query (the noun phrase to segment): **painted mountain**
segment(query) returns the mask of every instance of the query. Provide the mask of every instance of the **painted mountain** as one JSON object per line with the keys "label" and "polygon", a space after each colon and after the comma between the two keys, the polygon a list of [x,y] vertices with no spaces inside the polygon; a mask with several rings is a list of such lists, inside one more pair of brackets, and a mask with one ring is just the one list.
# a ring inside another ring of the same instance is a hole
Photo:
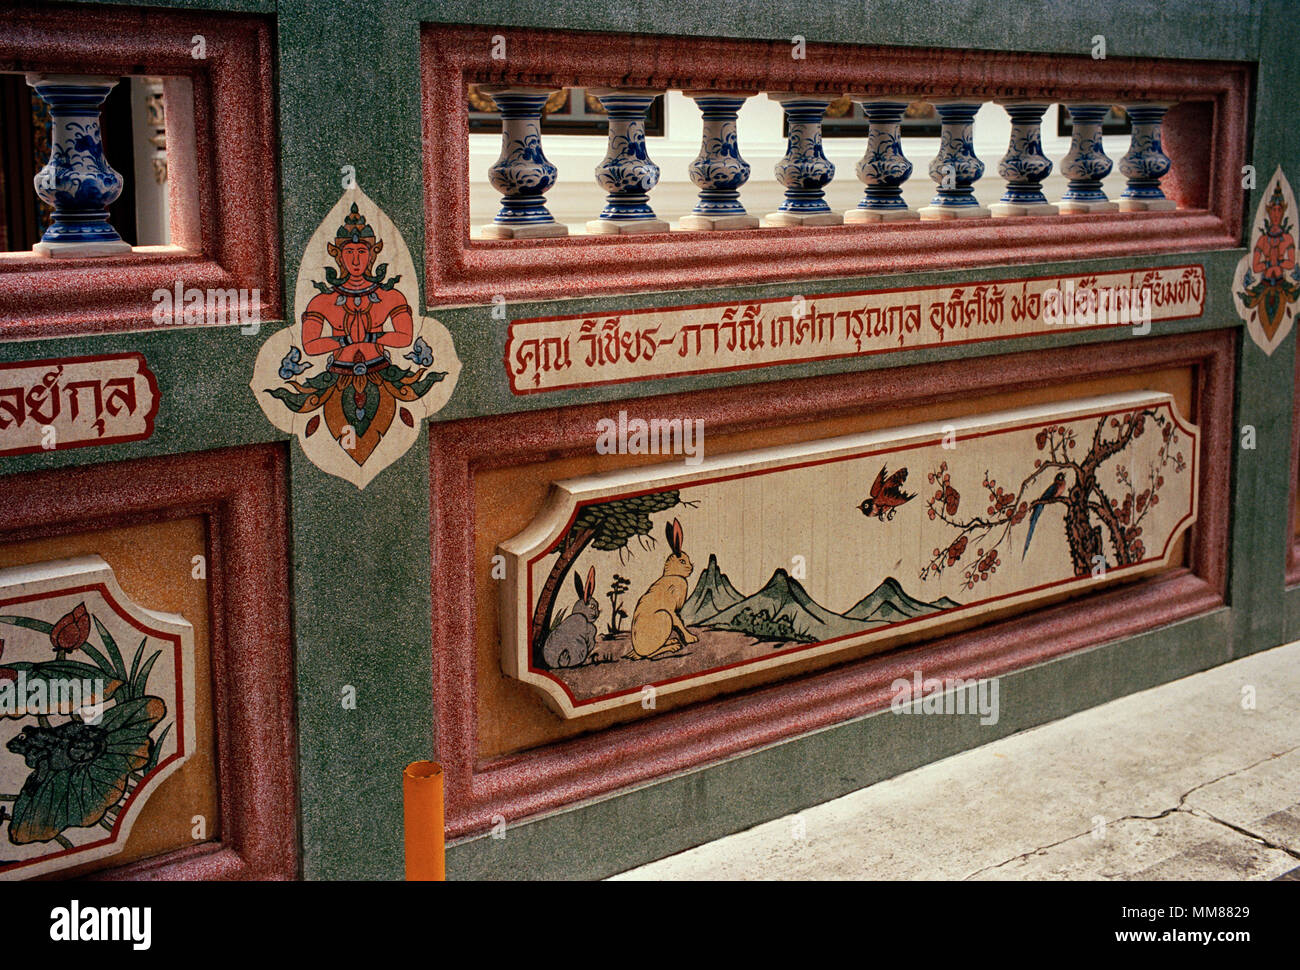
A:
{"label": "painted mountain", "polygon": [[790,617],[789,627],[795,635],[789,639],[814,642],[851,634],[865,628],[861,622],[834,613],[816,603],[797,580],[791,578],[783,568],[778,568],[763,589],[710,618],[703,624],[709,627],[750,632],[754,631],[753,620],[747,622],[746,617],[768,617],[774,621],[782,617]]}
{"label": "painted mountain", "polygon": [[688,625],[698,624],[727,609],[744,599],[743,594],[736,590],[718,566],[716,555],[710,554],[707,566],[701,573],[694,590],[680,611],[680,615],[684,623]]}
{"label": "painted mountain", "polygon": [[845,612],[846,617],[873,623],[893,623],[956,607],[961,605],[946,597],[931,603],[926,603],[911,597],[894,577],[888,577],[871,593]]}
{"label": "painted mountain", "polygon": [[683,620],[687,625],[744,632],[764,640],[812,642],[825,641],[961,606],[947,596],[928,604],[910,596],[893,576],[885,579],[878,587],[842,615],[819,605],[797,580],[778,567],[762,590],[743,598],[719,567],[715,556],[711,555],[707,566],[681,612]]}

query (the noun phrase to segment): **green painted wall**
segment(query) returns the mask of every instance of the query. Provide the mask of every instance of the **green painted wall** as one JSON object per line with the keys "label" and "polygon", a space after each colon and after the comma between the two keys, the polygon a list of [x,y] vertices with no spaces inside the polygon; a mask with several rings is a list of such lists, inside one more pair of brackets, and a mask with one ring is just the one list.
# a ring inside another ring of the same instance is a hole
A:
{"label": "green painted wall", "polygon": [[[354,165],[360,185],[400,227],[418,267],[423,259],[419,46],[420,21],[661,33],[732,36],[1077,53],[1089,51],[1093,34],[1106,34],[1110,55],[1212,58],[1257,63],[1259,83],[1251,160],[1263,185],[1279,162],[1297,157],[1300,139],[1286,119],[1300,88],[1298,5],[1292,2],[1041,3],[939,0],[833,2],[801,7],[771,3],[657,2],[421,0],[274,0],[161,2],[149,6],[263,13],[276,21],[282,236],[285,292],[291,294],[304,244],[341,192],[341,166]],[[1283,593],[1294,336],[1269,359],[1244,338],[1238,377],[1238,423],[1256,426],[1258,448],[1235,459],[1229,608],[1119,643],[1108,644],[1003,678],[1004,716],[996,728],[979,728],[974,719],[869,716],[508,829],[506,839],[470,839],[448,851],[451,877],[584,877],[604,875],[823,800],[946,755],[1078,710],[1300,636],[1300,590]],[[289,440],[303,874],[309,878],[401,878],[401,767],[434,752],[430,649],[431,617],[427,438],[361,492],[313,467]],[[162,405],[154,438],[138,444],[0,459],[2,474],[283,439],[265,420],[247,386],[257,351],[274,321],[253,337],[227,327],[0,344],[0,361],[129,350],[143,351],[161,383]],[[500,367],[505,331],[484,306],[435,311],[452,332],[464,367],[455,395],[437,420],[746,382],[755,383],[991,354],[995,347],[933,348],[856,360],[845,360],[517,399],[510,395]],[[1204,255],[1210,294],[1202,319],[1153,325],[1153,335],[1239,325],[1228,294],[1238,249]],[[790,293],[789,287],[767,286],[546,303],[548,313]],[[903,276],[809,281],[798,286],[804,294],[900,285]],[[1100,334],[1063,333],[996,346],[997,352],[1103,341]],[[948,284],[1010,275],[1003,268],[906,276],[907,284]],[[357,710],[342,711],[339,692],[349,683],[357,688]],[[541,301],[509,307],[511,317],[540,315]],[[367,535],[338,529],[339,521],[365,521]],[[1059,264],[1025,267],[1025,276],[1066,268]],[[1098,270],[1132,261],[1094,261]]]}

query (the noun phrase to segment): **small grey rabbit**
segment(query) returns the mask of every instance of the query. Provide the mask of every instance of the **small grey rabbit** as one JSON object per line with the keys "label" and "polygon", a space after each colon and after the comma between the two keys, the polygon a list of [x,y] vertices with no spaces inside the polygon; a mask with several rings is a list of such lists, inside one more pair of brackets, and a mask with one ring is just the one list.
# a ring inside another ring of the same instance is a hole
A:
{"label": "small grey rabbit", "polygon": [[549,634],[543,646],[543,659],[549,669],[578,667],[591,656],[596,646],[598,634],[595,620],[600,616],[600,606],[595,597],[595,570],[593,565],[588,572],[585,586],[575,571],[573,577],[578,599],[571,611]]}

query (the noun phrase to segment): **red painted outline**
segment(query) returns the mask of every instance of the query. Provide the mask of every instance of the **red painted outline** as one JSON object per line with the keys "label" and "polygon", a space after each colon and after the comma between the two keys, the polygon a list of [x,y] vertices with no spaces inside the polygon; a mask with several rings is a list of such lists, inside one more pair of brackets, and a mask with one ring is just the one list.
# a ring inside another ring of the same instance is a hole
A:
{"label": "red painted outline", "polygon": [[124,609],[104,583],[98,582],[84,585],[19,596],[0,600],[0,607],[98,591],[104,600],[117,615],[135,629],[157,640],[172,643],[174,668],[178,676],[177,709],[172,718],[178,740],[177,750],[140,781],[123,804],[109,835],[103,839],[27,860],[0,866],[0,874],[17,870],[115,843],[121,836],[120,829],[132,805],[140,794],[165,767],[175,761],[185,759],[191,752],[186,751],[184,683],[182,673],[184,669],[181,638],[178,634],[162,632],[144,623]]}
{"label": "red painted outline", "polygon": [[[544,677],[561,687],[573,707],[578,709],[611,699],[640,693],[644,686],[658,687],[699,679],[718,672],[742,668],[775,657],[789,657],[802,652],[861,637],[865,630],[813,643],[802,644],[743,660],[580,700],[576,699],[566,682],[557,677],[548,669],[534,667],[528,650],[528,672]],[[942,443],[943,435],[931,439],[895,447],[882,447],[877,450],[810,460],[717,476],[679,484],[676,488],[695,488],[718,483],[834,463],[892,454]],[[963,611],[1012,598],[1072,584],[1086,588],[1086,582],[1073,577],[1015,591],[890,624],[869,632],[883,633],[948,614],[958,619]],[[531,612],[534,592],[533,568],[541,559],[552,554],[583,508],[590,505],[661,492],[665,488],[649,488],[618,493],[577,503],[558,540],[526,562],[526,598]],[[1193,514],[1190,508],[1171,529],[1159,556],[1150,556],[1138,562],[1108,569],[1108,575],[1165,560],[1170,547]],[[972,440],[988,436],[1028,430],[1040,426],[1042,421],[962,435],[962,440]],[[1082,422],[1128,412],[1127,408],[1076,415],[1068,420]],[[1178,420],[1177,412],[1166,403],[1157,407],[1167,410],[1171,421],[1187,434],[1192,432]],[[1198,448],[1193,452],[1189,480],[1195,488],[1199,439]],[[1194,489],[1189,495],[1189,505],[1196,506]],[[880,637],[863,643],[887,642],[887,637]],[[1026,611],[1033,608],[1033,602],[1021,604]]]}
{"label": "red painted outline", "polygon": [[40,445],[0,450],[0,457],[5,457],[47,451],[63,451],[77,448],[148,440],[155,430],[155,420],[161,404],[161,395],[158,383],[143,354],[138,352],[77,357],[52,358],[27,361],[0,363],[0,370],[15,370],[45,366],[96,363],[113,360],[135,360],[137,364],[136,376],[144,376],[152,396],[151,407],[145,415],[145,430],[138,434],[117,435],[109,437],[77,440],[65,445],[61,444],[53,449],[43,449]]}
{"label": "red painted outline", "polygon": [[[701,368],[690,370],[627,376],[600,381],[578,382],[520,389],[510,365],[511,350],[517,325],[628,316],[640,314],[678,312],[745,305],[763,305],[789,302],[790,297],[770,297],[752,300],[734,300],[660,307],[644,307],[611,312],[600,312],[517,319],[509,323],[502,361],[512,394],[519,397],[556,391],[608,386],[651,380],[664,380],[697,375],[755,370],[775,366],[793,366],[821,361],[872,357],[882,354],[1038,337],[1060,331],[1079,332],[1116,329],[1129,324],[1103,324],[1087,327],[1063,326],[1053,329],[952,340],[944,340],[871,350]],[[964,283],[811,294],[806,297],[810,302],[820,299],[839,299],[986,286],[1011,286],[1049,280],[1063,281],[1076,279],[1090,274],[1060,275],[1049,275],[997,280],[974,280]],[[1157,318],[1161,322],[1198,318],[1203,315],[1207,285],[1204,264],[1193,263],[1173,266],[1098,271],[1095,275],[1131,274],[1194,269],[1199,271],[1202,285],[1197,312]]]}

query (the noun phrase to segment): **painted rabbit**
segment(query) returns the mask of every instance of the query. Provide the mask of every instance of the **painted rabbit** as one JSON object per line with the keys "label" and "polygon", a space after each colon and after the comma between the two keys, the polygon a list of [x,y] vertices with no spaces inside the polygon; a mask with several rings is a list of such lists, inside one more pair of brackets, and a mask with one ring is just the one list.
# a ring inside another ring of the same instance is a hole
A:
{"label": "painted rabbit", "polygon": [[687,577],[693,572],[693,563],[682,550],[683,531],[679,521],[675,519],[666,528],[666,535],[672,551],[666,560],[663,575],[650,586],[636,603],[631,622],[631,649],[626,657],[649,659],[677,652],[686,645],[697,642],[698,638],[687,630],[678,613],[688,597]]}
{"label": "painted rabbit", "polygon": [[543,660],[549,668],[570,668],[579,666],[591,657],[597,642],[597,629],[595,621],[600,616],[600,606],[595,597],[595,570],[593,566],[588,571],[585,586],[575,571],[573,577],[578,599],[570,613],[551,630],[543,646]]}

